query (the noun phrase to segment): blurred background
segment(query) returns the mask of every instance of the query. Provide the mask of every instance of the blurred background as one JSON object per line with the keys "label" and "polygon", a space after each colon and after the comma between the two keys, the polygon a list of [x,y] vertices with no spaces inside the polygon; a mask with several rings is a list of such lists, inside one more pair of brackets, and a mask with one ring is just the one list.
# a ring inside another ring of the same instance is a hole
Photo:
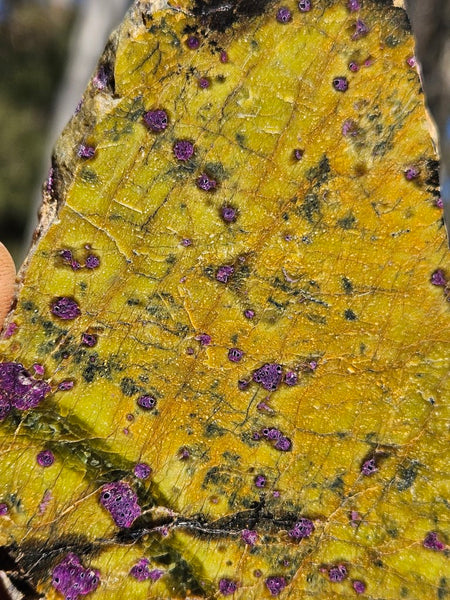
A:
{"label": "blurred background", "polygon": [[[41,187],[50,165],[51,149],[61,130],[72,114],[94,69],[109,34],[120,22],[132,0],[0,0],[0,240],[10,249],[18,267],[26,254],[36,220],[37,207],[40,201]],[[450,1],[436,0],[409,0],[408,6],[417,40],[417,54],[423,67],[425,89],[429,104],[441,131],[441,153],[445,164],[450,164]],[[450,185],[447,179],[445,193],[450,197]]]}

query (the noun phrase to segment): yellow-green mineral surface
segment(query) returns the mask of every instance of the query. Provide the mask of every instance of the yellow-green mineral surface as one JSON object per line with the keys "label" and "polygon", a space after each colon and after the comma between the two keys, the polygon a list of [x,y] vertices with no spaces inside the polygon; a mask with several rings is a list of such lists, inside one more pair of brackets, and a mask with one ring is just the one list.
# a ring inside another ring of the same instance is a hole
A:
{"label": "yellow-green mineral surface", "polygon": [[450,270],[437,186],[437,169],[406,12],[386,0],[191,0],[137,1],[108,45],[80,107],[60,139],[44,195],[41,224],[0,343],[0,540],[2,565],[27,598],[109,600],[180,599],[313,599],[442,600],[450,593],[445,571],[448,513],[445,484],[448,377]]}

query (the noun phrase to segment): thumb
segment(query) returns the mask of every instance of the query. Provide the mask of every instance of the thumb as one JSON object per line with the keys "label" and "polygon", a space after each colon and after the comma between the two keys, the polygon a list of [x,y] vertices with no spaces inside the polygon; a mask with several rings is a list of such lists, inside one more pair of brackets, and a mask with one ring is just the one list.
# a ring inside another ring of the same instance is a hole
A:
{"label": "thumb", "polygon": [[16,271],[13,260],[10,254],[3,244],[0,241],[0,329],[2,328],[4,320],[10,308],[14,293]]}

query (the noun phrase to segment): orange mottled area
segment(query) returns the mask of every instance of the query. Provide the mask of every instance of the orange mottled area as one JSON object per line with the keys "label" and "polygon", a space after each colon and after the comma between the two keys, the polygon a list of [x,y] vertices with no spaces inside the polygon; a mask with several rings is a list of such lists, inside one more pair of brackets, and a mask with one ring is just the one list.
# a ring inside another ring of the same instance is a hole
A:
{"label": "orange mottled area", "polygon": [[[47,194],[47,202],[61,201],[59,213],[38,243],[23,276],[24,282],[10,320],[19,327],[0,346],[3,362],[20,362],[36,378],[48,381],[53,391],[33,410],[12,410],[1,424],[0,499],[9,509],[0,519],[0,540],[49,600],[65,596],[51,578],[55,566],[69,551],[100,573],[100,583],[89,599],[237,598],[343,599],[356,597],[428,600],[447,594],[444,570],[446,533],[445,438],[449,335],[446,242],[437,200],[435,152],[429,135],[418,75],[408,62],[414,50],[404,10],[369,0],[352,13],[346,1],[316,0],[309,11],[300,11],[297,2],[269,3],[261,14],[249,15],[235,2],[234,22],[218,32],[217,1],[192,5],[186,0],[167,6],[138,2],[113,39],[116,55],[102,66],[85,94],[84,104],[59,141],[53,186]],[[101,486],[118,480],[129,483],[143,512],[130,528],[120,529],[100,502]],[[74,299],[81,314],[64,320],[51,308],[58,297]],[[128,572],[144,557],[162,576],[139,581]],[[179,139],[193,143],[193,156],[181,161],[172,150]],[[254,381],[255,371],[268,364],[280,372],[269,381]],[[41,449],[51,449],[56,460],[45,469],[35,461]],[[303,517],[314,529],[301,539],[292,532]],[[133,466],[144,461],[153,469],[149,478],[138,479]],[[148,125],[157,110],[166,113],[159,132]],[[93,157],[79,158],[80,144],[96,149]],[[286,24],[276,18],[280,7],[291,10]],[[246,529],[256,532],[252,545],[241,538]],[[142,396],[152,397],[153,408],[142,408]],[[199,182],[204,174],[213,187],[208,192]],[[57,386],[68,380],[75,384],[65,392]],[[32,371],[35,363],[43,365],[44,375]],[[434,531],[437,544],[424,543]],[[227,221],[223,208],[234,210]],[[92,255],[101,261],[89,268]]]}

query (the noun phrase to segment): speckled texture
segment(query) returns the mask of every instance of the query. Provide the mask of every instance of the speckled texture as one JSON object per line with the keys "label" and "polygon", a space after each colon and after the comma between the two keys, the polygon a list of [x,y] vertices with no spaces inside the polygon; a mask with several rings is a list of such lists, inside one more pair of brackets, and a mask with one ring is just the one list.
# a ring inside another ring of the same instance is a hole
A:
{"label": "speckled texture", "polygon": [[[88,594],[93,600],[215,598],[227,595],[239,600],[372,597],[387,600],[442,600],[445,596],[448,510],[443,499],[445,401],[448,393],[448,265],[436,177],[437,162],[428,132],[418,74],[406,61],[414,54],[405,12],[383,1],[314,0],[310,3],[180,0],[181,11],[139,1],[108,47],[101,63],[111,75],[106,86],[93,79],[77,114],[59,142],[41,222],[41,236],[22,274],[23,284],[0,345],[1,448],[0,477],[0,541],[22,579],[52,600],[68,594],[51,579],[63,559],[99,578]],[[54,462],[44,469],[36,459],[41,451],[51,452]],[[80,145],[96,151],[80,157]],[[63,585],[76,583],[69,572]]]}

